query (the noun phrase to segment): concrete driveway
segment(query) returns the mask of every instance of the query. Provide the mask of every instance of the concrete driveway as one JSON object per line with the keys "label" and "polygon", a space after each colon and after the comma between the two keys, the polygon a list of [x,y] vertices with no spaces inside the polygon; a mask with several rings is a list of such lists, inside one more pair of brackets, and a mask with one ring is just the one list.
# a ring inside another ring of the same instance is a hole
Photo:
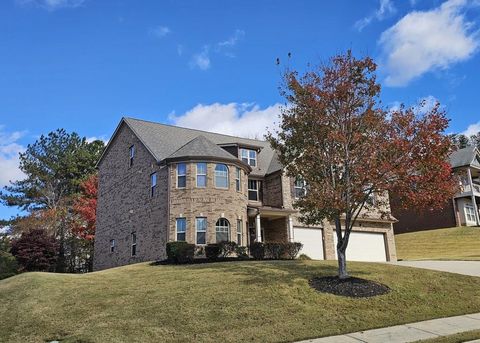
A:
{"label": "concrete driveway", "polygon": [[480,261],[399,261],[394,264],[405,266],[448,272],[460,274],[480,277]]}

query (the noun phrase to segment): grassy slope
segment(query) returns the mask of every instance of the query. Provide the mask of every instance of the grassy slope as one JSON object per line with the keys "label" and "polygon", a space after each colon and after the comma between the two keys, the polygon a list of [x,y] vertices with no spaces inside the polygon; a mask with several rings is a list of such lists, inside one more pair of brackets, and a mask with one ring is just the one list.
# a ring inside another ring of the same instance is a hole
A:
{"label": "grassy slope", "polygon": [[480,228],[470,227],[458,227],[454,228],[442,229],[400,234],[395,236],[398,258],[408,260],[423,260],[427,259],[444,260],[480,260]]}
{"label": "grassy slope", "polygon": [[318,293],[309,287],[307,282],[312,276],[336,274],[335,262],[322,261],[277,261],[273,262],[238,262],[183,266],[151,266],[145,263],[83,275],[68,275],[41,273],[28,273],[0,281],[0,342],[38,342],[57,339],[67,342],[231,342],[256,341],[269,342],[290,341],[349,332],[459,314],[480,312],[480,278],[374,263],[350,263],[350,274],[382,282],[394,290],[389,294],[369,299],[353,299]]}

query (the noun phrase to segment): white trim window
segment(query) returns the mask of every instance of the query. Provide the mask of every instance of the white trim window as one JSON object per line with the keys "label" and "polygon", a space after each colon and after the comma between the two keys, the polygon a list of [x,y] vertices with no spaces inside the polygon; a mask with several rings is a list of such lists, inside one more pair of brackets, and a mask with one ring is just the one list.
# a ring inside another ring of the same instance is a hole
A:
{"label": "white trim window", "polygon": [[242,221],[241,219],[237,219],[237,243],[240,247],[242,244]]}
{"label": "white trim window", "polygon": [[475,214],[475,210],[473,206],[474,205],[469,204],[465,204],[464,209],[465,207],[465,212],[466,220],[469,222],[475,223],[476,221]]}
{"label": "white trim window", "polygon": [[256,150],[241,148],[240,151],[241,160],[251,166],[254,167],[257,165],[257,152]]}
{"label": "white trim window", "polygon": [[110,252],[113,253],[115,252],[115,247],[116,247],[115,243],[115,239],[111,239],[110,242]]}
{"label": "white trim window", "polygon": [[151,197],[154,197],[157,185],[157,173],[155,172],[150,175],[151,185]]}
{"label": "white trim window", "polygon": [[219,243],[225,241],[229,241],[230,224],[228,220],[224,218],[220,218],[216,223],[216,242]]}
{"label": "white trim window", "polygon": [[200,162],[196,164],[196,187],[201,188],[205,188],[207,184],[207,163],[203,162]]}
{"label": "white trim window", "polygon": [[214,177],[215,181],[215,187],[219,188],[223,188],[227,189],[228,187],[229,182],[228,173],[228,167],[224,164],[216,164],[215,169],[215,173]]}
{"label": "white trim window", "polygon": [[135,150],[135,146],[133,145],[132,144],[129,148],[129,167],[132,167],[134,162]]}
{"label": "white trim window", "polygon": [[235,180],[236,186],[236,191],[239,192],[241,191],[241,169],[237,167],[236,170],[236,176]]}
{"label": "white trim window", "polygon": [[178,163],[177,166],[176,171],[177,169],[177,188],[185,188],[186,186],[186,164],[184,163]]}
{"label": "white trim window", "polygon": [[132,232],[131,235],[131,256],[133,257],[137,255],[137,239],[136,232]]}
{"label": "white trim window", "polygon": [[253,180],[249,179],[248,182],[248,200],[255,201],[259,201],[259,195],[260,181],[258,180]]}
{"label": "white trim window", "polygon": [[295,199],[299,199],[305,196],[306,194],[306,185],[305,180],[301,177],[297,177],[294,182],[294,195]]}
{"label": "white trim window", "polygon": [[196,220],[196,244],[199,245],[204,245],[206,244],[207,226],[207,218],[205,217],[197,217]]}
{"label": "white trim window", "polygon": [[176,241],[186,241],[186,231],[187,229],[186,218],[177,218],[176,221]]}

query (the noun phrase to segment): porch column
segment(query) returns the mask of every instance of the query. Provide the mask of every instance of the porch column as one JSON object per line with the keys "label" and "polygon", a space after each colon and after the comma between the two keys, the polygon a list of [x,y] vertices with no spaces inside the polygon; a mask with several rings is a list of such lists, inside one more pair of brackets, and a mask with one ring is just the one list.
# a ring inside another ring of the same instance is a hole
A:
{"label": "porch column", "polygon": [[294,241],[294,236],[293,223],[293,219],[291,215],[289,215],[287,220],[288,222],[287,226],[288,230],[289,241],[292,242]]}
{"label": "porch column", "polygon": [[476,202],[475,196],[474,194],[473,181],[470,168],[467,170],[470,187],[472,204],[474,208],[475,215],[476,221],[476,225],[479,226],[480,226],[480,216]]}
{"label": "porch column", "polygon": [[257,242],[262,242],[261,229],[261,220],[260,213],[258,213],[255,218],[255,225],[257,238]]}

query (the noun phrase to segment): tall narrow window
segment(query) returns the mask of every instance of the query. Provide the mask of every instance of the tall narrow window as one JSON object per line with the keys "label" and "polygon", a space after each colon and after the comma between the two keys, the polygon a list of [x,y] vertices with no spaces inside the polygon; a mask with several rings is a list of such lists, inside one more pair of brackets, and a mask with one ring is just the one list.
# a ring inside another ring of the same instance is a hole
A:
{"label": "tall narrow window", "polygon": [[177,218],[176,221],[176,240],[179,241],[185,241],[186,239],[186,218]]}
{"label": "tall narrow window", "polygon": [[133,166],[134,159],[135,153],[135,146],[133,145],[131,145],[129,149],[129,165],[130,167]]}
{"label": "tall narrow window", "polygon": [[236,186],[236,191],[241,191],[241,169],[237,167],[236,170],[236,176],[235,180]]}
{"label": "tall narrow window", "polygon": [[196,167],[197,171],[196,176],[196,186],[202,188],[206,187],[207,179],[207,163],[202,163],[204,162],[200,163],[197,163]]}
{"label": "tall narrow window", "polygon": [[228,167],[224,164],[217,164],[215,168],[215,187],[220,188],[228,188]]}
{"label": "tall narrow window", "polygon": [[248,199],[254,201],[259,201],[259,187],[260,181],[256,180],[248,180]]}
{"label": "tall narrow window", "polygon": [[238,245],[242,245],[242,220],[238,219],[237,222],[237,243]]}
{"label": "tall narrow window", "polygon": [[229,237],[230,225],[228,220],[224,218],[220,218],[216,223],[216,242],[219,243],[225,241],[229,241]]}
{"label": "tall narrow window", "polygon": [[155,172],[150,175],[151,183],[151,197],[154,197],[157,185],[157,173]]}
{"label": "tall narrow window", "polygon": [[132,256],[136,256],[137,252],[136,245],[137,247],[137,240],[136,233],[134,232],[132,233],[131,234],[131,254]]}
{"label": "tall narrow window", "polygon": [[180,163],[178,164],[177,165],[177,188],[185,188],[186,186],[186,164],[184,163]]}
{"label": "tall narrow window", "polygon": [[306,186],[305,182],[302,177],[298,177],[295,179],[294,186],[294,195],[295,199],[298,199],[304,197],[306,193]]}
{"label": "tall narrow window", "polygon": [[240,148],[240,153],[242,161],[248,164],[253,167],[255,167],[257,163],[256,164],[257,158],[257,153],[255,150],[247,149],[242,148],[241,150]]}
{"label": "tall narrow window", "polygon": [[203,217],[197,217],[196,220],[196,244],[198,245],[202,245],[206,244],[207,221],[207,218]]}
{"label": "tall narrow window", "polygon": [[111,253],[115,252],[115,239],[111,239],[110,242],[110,251]]}

